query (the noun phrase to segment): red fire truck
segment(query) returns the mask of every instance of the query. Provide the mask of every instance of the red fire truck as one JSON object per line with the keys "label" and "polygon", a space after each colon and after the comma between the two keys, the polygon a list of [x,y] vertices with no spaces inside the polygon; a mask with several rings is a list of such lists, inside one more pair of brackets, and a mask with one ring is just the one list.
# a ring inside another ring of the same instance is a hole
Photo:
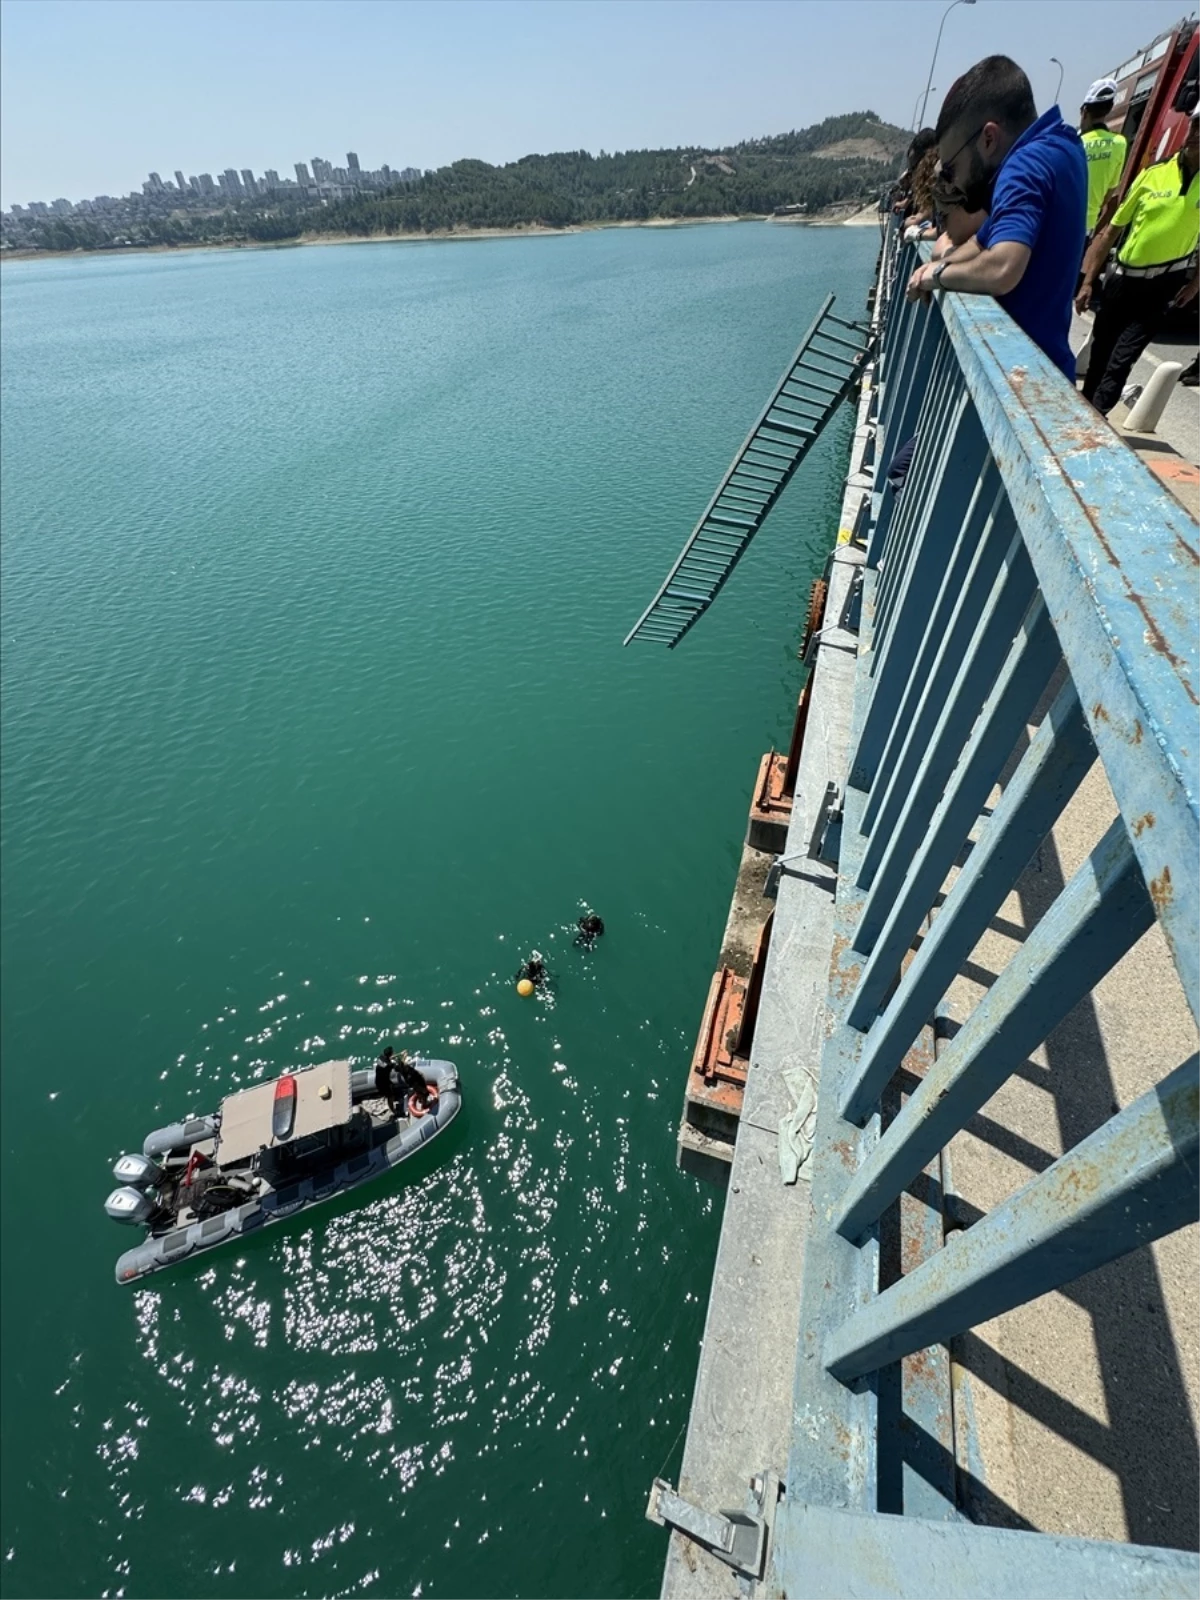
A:
{"label": "red fire truck", "polygon": [[[1117,83],[1117,93],[1107,123],[1111,130],[1123,134],[1129,145],[1119,189],[1104,202],[1097,225],[1107,222],[1136,175],[1146,167],[1171,157],[1185,142],[1189,118],[1198,103],[1198,27],[1196,19],[1184,18],[1108,74]],[[1167,329],[1174,334],[1193,336],[1196,325],[1195,303],[1168,313]]]}
{"label": "red fire truck", "polygon": [[1198,103],[1198,36],[1196,19],[1186,18],[1156,38],[1109,74],[1117,83],[1117,93],[1107,126],[1127,139],[1128,150],[1121,189],[1125,189],[1141,169],[1172,156],[1184,143],[1189,115]]}

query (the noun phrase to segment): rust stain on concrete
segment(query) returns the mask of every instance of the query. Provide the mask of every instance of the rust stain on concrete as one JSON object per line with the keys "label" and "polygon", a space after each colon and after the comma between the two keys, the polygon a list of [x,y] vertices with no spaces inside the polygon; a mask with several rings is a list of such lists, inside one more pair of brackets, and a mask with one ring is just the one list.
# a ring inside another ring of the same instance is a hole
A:
{"label": "rust stain on concrete", "polygon": [[1164,865],[1162,872],[1159,876],[1151,879],[1148,887],[1151,898],[1157,913],[1161,916],[1170,905],[1173,899],[1173,890],[1169,865]]}

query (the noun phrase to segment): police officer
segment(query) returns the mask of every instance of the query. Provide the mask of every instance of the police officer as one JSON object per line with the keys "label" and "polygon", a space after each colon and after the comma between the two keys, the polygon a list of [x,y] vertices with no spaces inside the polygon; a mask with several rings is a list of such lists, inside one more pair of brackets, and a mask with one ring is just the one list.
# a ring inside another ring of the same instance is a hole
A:
{"label": "police officer", "polygon": [[1103,212],[1105,222],[1114,205],[1106,205],[1110,195],[1114,195],[1121,179],[1127,152],[1127,142],[1123,136],[1110,130],[1105,119],[1111,114],[1117,91],[1116,82],[1111,79],[1101,79],[1089,86],[1080,111],[1080,131],[1087,163],[1088,178],[1086,224],[1087,236],[1092,235]]}
{"label": "police officer", "polygon": [[1104,304],[1095,316],[1090,361],[1082,392],[1101,414],[1107,415],[1119,399],[1133,365],[1164,323],[1170,310],[1194,302],[1200,285],[1194,258],[1200,233],[1200,110],[1192,112],[1185,144],[1174,157],[1142,170],[1107,225],[1100,228],[1086,254],[1075,308],[1082,313],[1090,304],[1092,288],[1114,243],[1119,239],[1115,274],[1106,287]]}

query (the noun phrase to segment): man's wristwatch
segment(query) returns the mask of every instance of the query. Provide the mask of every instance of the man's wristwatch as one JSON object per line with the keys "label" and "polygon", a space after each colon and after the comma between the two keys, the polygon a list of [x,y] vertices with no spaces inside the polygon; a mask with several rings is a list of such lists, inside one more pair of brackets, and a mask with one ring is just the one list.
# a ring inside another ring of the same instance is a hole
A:
{"label": "man's wristwatch", "polygon": [[930,276],[930,280],[935,288],[941,288],[941,279],[948,264],[948,260],[942,259],[937,262],[933,267]]}

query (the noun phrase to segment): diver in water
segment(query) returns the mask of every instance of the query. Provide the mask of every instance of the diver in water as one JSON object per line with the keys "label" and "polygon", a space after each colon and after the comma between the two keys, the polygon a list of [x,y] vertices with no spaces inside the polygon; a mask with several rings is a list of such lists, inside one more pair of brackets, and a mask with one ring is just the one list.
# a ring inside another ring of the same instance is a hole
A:
{"label": "diver in water", "polygon": [[537,986],[542,986],[547,978],[547,974],[544,959],[535,951],[532,956],[522,963],[517,973],[517,981],[527,980]]}
{"label": "diver in water", "polygon": [[593,948],[597,939],[604,934],[605,929],[603,920],[594,911],[589,911],[579,918],[577,923],[578,931],[574,942],[579,948],[589,949]]}

